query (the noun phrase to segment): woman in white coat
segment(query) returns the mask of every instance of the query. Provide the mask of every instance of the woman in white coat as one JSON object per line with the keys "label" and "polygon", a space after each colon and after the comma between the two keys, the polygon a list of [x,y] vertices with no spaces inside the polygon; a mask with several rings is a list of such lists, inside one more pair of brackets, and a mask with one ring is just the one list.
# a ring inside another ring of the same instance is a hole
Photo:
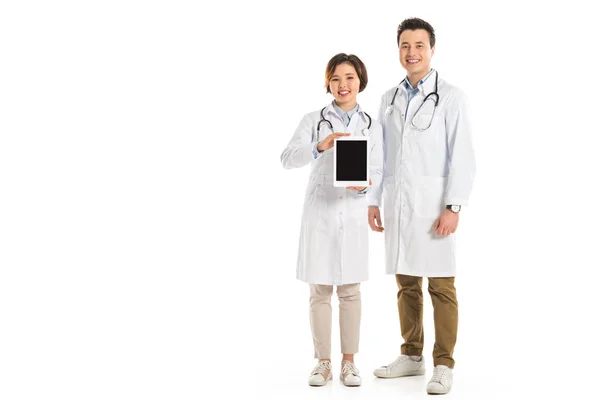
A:
{"label": "woman in white coat", "polygon": [[334,96],[334,101],[324,108],[305,115],[281,156],[283,168],[296,168],[311,164],[311,171],[305,197],[301,228],[297,268],[297,278],[308,283],[310,287],[310,318],[315,356],[319,361],[308,379],[311,386],[322,386],[331,380],[331,331],[332,319],[331,300],[333,286],[337,286],[341,339],[342,361],[340,379],[346,386],[358,386],[361,382],[359,372],[354,363],[354,354],[358,352],[361,308],[360,282],[368,280],[368,227],[366,193],[370,187],[352,187],[342,188],[333,186],[333,158],[332,149],[335,139],[342,136],[369,134],[371,183],[378,186],[382,178],[383,158],[381,125],[360,108],[356,101],[357,94],[365,89],[368,80],[365,66],[357,56],[339,53],[327,63],[325,85],[326,91]]}

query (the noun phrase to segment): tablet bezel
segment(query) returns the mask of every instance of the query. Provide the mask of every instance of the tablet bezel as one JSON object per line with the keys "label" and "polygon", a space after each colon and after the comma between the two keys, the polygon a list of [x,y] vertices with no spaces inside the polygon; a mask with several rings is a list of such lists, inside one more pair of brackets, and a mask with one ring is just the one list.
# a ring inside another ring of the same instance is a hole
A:
{"label": "tablet bezel", "polygon": [[[333,183],[335,187],[345,187],[352,186],[365,187],[369,185],[370,164],[369,137],[365,136],[349,136],[347,137],[340,137],[334,140],[333,155],[333,173],[334,179]],[[367,144],[366,148],[367,164],[367,175],[365,181],[337,181],[337,141],[365,141]]]}

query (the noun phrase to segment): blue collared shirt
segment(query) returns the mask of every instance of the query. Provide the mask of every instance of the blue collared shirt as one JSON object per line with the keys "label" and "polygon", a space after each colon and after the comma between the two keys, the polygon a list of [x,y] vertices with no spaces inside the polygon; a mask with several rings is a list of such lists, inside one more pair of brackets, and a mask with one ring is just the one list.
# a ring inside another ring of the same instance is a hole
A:
{"label": "blue collared shirt", "polygon": [[405,114],[406,115],[408,114],[408,110],[409,104],[413,97],[417,94],[419,90],[418,86],[423,84],[429,77],[434,71],[432,68],[431,71],[424,77],[420,80],[417,86],[417,88],[413,88],[410,83],[408,77],[404,80],[404,85],[407,91],[408,95],[408,99],[406,107]]}
{"label": "blue collared shirt", "polygon": [[343,111],[334,101],[333,105],[336,112],[342,119],[344,123],[344,124],[347,128],[349,124],[352,117],[358,110],[358,104],[352,109],[347,112]]}

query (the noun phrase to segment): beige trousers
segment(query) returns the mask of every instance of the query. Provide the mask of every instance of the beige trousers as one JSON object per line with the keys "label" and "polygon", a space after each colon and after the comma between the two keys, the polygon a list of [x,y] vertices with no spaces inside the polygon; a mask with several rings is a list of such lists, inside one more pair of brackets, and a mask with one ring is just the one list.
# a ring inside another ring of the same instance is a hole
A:
{"label": "beige trousers", "polygon": [[[331,359],[331,342],[332,316],[331,299],[333,291],[333,286],[329,285],[314,285],[310,284],[310,321],[312,332],[314,348],[314,357],[318,359]],[[361,302],[360,283],[337,286],[337,294],[339,301],[339,312],[340,332],[341,350],[343,354],[356,354],[358,351],[361,311]]]}

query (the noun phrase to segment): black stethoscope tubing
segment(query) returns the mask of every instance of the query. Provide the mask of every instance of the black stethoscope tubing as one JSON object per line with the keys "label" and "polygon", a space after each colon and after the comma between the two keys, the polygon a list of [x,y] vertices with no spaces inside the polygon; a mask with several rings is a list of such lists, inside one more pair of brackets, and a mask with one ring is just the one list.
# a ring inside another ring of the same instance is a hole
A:
{"label": "black stethoscope tubing", "polygon": [[[431,97],[435,96],[435,107],[437,107],[439,101],[438,88],[438,73],[439,72],[435,71],[436,75],[435,80],[435,84],[434,91],[428,94],[423,101],[420,107],[419,106],[419,110],[423,104],[428,100],[431,95]],[[385,113],[389,115],[390,115],[393,110],[393,107],[395,100],[397,94],[400,86],[406,81],[406,77],[400,83],[396,89],[392,100],[388,108],[389,111]],[[418,114],[418,109],[417,112]]]}
{"label": "black stethoscope tubing", "polygon": [[[328,124],[332,132],[333,132],[333,126],[331,122],[327,119],[325,118],[324,113],[324,112],[327,107],[324,107],[320,112],[320,116],[321,118],[317,125],[317,137],[319,137],[320,129],[320,125],[324,122]],[[370,130],[372,120],[369,114],[365,112],[362,112],[367,116],[368,120],[368,126],[366,129],[366,133],[364,128],[363,130],[363,134],[367,135],[368,133],[369,128]]]}

